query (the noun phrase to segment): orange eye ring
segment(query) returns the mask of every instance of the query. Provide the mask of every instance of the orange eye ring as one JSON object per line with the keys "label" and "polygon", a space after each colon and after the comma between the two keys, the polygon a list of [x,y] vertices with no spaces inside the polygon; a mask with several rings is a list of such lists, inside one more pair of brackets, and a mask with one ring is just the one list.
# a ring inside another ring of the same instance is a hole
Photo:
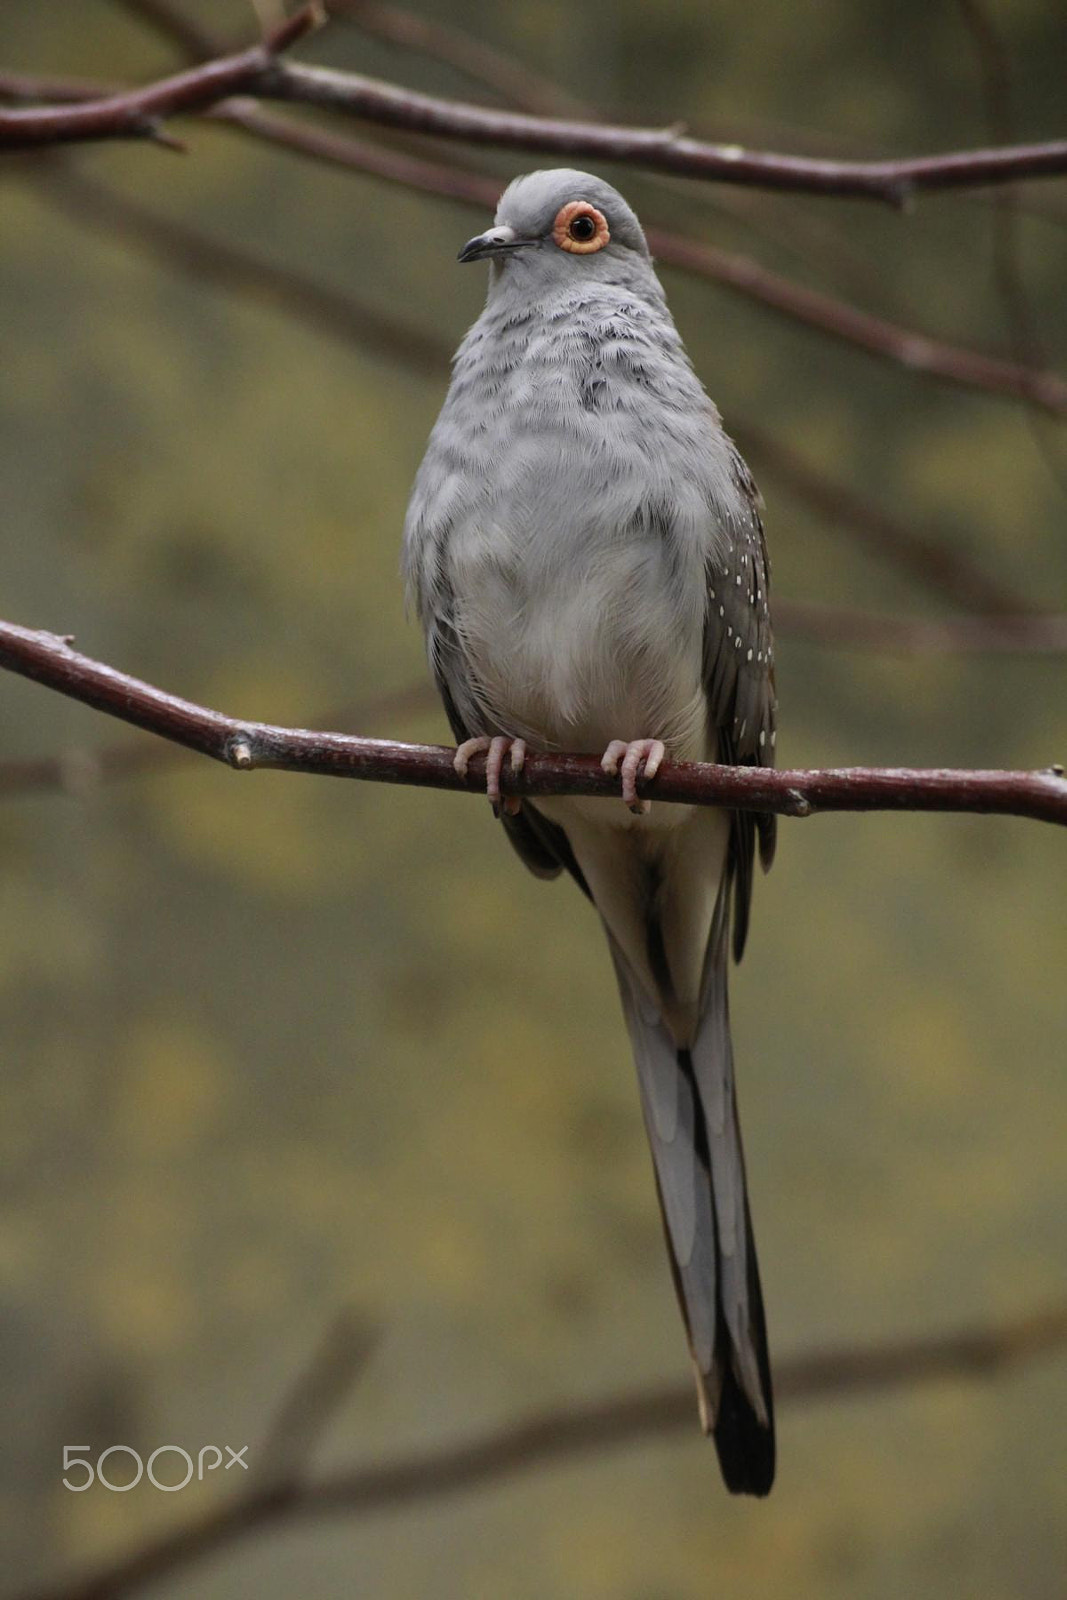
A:
{"label": "orange eye ring", "polygon": [[558,212],[553,226],[552,239],[558,247],[569,252],[583,254],[597,252],[609,243],[611,235],[605,216],[589,202],[578,200],[566,203]]}

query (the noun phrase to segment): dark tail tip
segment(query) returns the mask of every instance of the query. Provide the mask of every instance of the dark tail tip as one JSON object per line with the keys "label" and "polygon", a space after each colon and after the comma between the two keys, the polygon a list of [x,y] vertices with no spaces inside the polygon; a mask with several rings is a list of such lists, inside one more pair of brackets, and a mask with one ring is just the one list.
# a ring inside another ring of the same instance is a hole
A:
{"label": "dark tail tip", "polygon": [[751,1315],[751,1332],[761,1392],[767,1415],[766,1425],[762,1422],[735,1375],[730,1355],[729,1336],[722,1307],[718,1307],[718,1348],[721,1353],[723,1378],[717,1417],[713,1432],[722,1475],[731,1493],[766,1496],[774,1483],[776,1460],[773,1395],[766,1321],[747,1196],[745,1202],[749,1303]]}
{"label": "dark tail tip", "polygon": [[775,1476],[776,1452],[773,1418],[769,1426],[763,1426],[730,1370],[725,1375],[713,1434],[723,1479],[730,1492],[764,1497],[770,1492]]}

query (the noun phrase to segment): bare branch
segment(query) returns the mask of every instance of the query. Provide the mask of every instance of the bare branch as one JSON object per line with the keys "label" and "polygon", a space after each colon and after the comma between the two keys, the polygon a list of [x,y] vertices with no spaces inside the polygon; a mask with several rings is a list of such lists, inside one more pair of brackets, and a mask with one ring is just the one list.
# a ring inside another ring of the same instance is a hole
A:
{"label": "bare branch", "polygon": [[[104,230],[169,265],[274,306],[312,326],[394,360],[418,374],[445,369],[448,352],[442,341],[295,272],[260,260],[241,247],[213,240],[184,224],[163,216],[66,166],[51,169],[40,192],[83,226]],[[880,557],[959,606],[1018,619],[1033,609],[1021,595],[989,575],[934,530],[915,532],[878,505],[811,465],[793,448],[746,419],[730,417],[730,427],[750,456],[764,463],[790,493]],[[329,159],[357,160],[377,175],[441,193],[446,179],[454,180],[454,198],[493,207],[497,193],[496,181],[434,163],[257,110],[250,102],[230,101],[212,114],[267,137]],[[953,650],[979,648],[980,633],[913,632],[908,646],[905,620],[872,618],[866,630],[871,647]],[[1055,618],[1046,626],[985,634],[987,648],[1043,653],[1057,649]],[[860,642],[864,629],[828,614],[824,634],[829,642]],[[778,620],[789,626],[789,603],[779,603]],[[809,615],[799,626],[807,638],[816,634]]]}
{"label": "bare branch", "polygon": [[[734,416],[728,421],[748,454],[766,467],[792,495],[815,510],[830,526],[839,526],[862,547],[958,605],[1011,619],[1007,632],[971,629],[930,631],[925,625],[874,616],[853,624],[846,613],[826,613],[825,626],[817,627],[809,610],[795,602],[779,602],[775,618],[784,633],[792,630],[833,643],[866,643],[872,648],[952,651],[984,648],[1046,653],[1058,649],[1056,618],[1029,629],[1019,625],[1024,615],[1033,611],[1024,598],[985,572],[934,530],[915,532],[878,505],[809,464],[795,449],[748,421]],[[322,331],[394,360],[418,374],[446,368],[446,345],[427,334],[295,272],[260,260],[243,248],[212,239],[66,167],[52,170],[39,192],[83,226],[102,230],[170,265],[228,290],[250,295]],[[422,166],[420,159],[367,146],[390,162]],[[314,128],[297,128],[315,141],[333,136]],[[245,111],[234,101],[232,115],[243,118]]]}
{"label": "bare branch", "polygon": [[[633,1391],[538,1414],[467,1441],[345,1471],[312,1482],[279,1482],[234,1498],[187,1526],[171,1529],[93,1575],[57,1583],[22,1600],[116,1600],[251,1537],[330,1516],[363,1517],[497,1486],[505,1479],[602,1452],[631,1448],[648,1440],[695,1432],[691,1383]],[[776,1376],[776,1397],[785,1404],[884,1392],[940,1379],[987,1378],[1061,1348],[1067,1339],[1067,1307],[1053,1307],[996,1327],[968,1328],[946,1335],[895,1341],[863,1349],[824,1350],[780,1361]]]}
{"label": "bare branch", "polygon": [[794,156],[690,139],[676,128],[627,128],[487,108],[423,94],[356,74],[280,60],[277,54],[316,25],[320,12],[308,5],[252,49],[211,61],[149,86],[87,104],[0,110],[0,145],[10,148],[63,141],[137,136],[151,132],[160,119],[205,108],[238,91],[316,106],[389,127],[496,147],[541,151],[622,162],[649,170],[791,192],[875,199],[899,206],[917,192],[976,187],[1067,174],[1067,139],[893,160],[855,161]]}
{"label": "bare branch", "polygon": [[758,151],[690,139],[674,126],[661,129],[619,127],[498,110],[421,94],[359,75],[301,64],[279,63],[267,95],[346,113],[381,125],[498,147],[587,156],[692,177],[793,192],[876,199],[900,206],[915,192],[988,185],[1067,173],[1067,140],[902,159],[866,161],[831,160]]}
{"label": "bare branch", "polygon": [[[798,284],[747,257],[664,230],[651,228],[647,234],[651,250],[661,263],[728,288],[818,332],[929,377],[1029,402],[1057,416],[1067,414],[1067,383],[1058,376],[948,343],[869,314],[837,298]],[[465,202],[484,210],[494,211],[501,191],[498,180],[366,141],[355,140],[244,104],[229,104],[219,109],[214,118],[300,154],[427,193]]]}
{"label": "bare branch", "polygon": [[[847,302],[795,282],[749,258],[665,230],[648,229],[649,246],[662,263],[730,289],[824,335],[930,378],[1027,402],[1056,416],[1067,415],[1067,383],[1056,374],[951,344],[860,310]],[[252,136],[310,158],[491,211],[499,199],[500,183],[492,178],[263,111],[252,100],[234,98],[208,109],[209,119],[239,128]],[[5,82],[17,82],[25,90],[32,81],[23,77]]]}
{"label": "bare branch", "polygon": [[349,293],[334,290],[291,269],[278,267],[248,252],[165,217],[66,165],[53,164],[43,175],[40,193],[79,224],[107,232],[180,268],[198,279],[298,315],[309,326],[343,337],[373,355],[396,363],[420,376],[446,372],[451,354],[450,344],[381,308],[361,303]]}
{"label": "bare branch", "polygon": [[[1014,616],[919,619],[891,616],[780,599],[774,608],[777,634],[825,646],[905,655],[986,653],[1020,655],[1062,654],[1067,651],[1067,615],[1022,614]],[[94,750],[74,746],[57,756],[0,762],[0,800],[41,792],[58,792],[80,797],[92,794],[103,782],[168,771],[174,764],[188,762],[196,752],[162,740],[116,745]],[[319,719],[325,727],[357,729],[439,709],[439,700],[429,683],[424,680],[336,710]]]}
{"label": "bare branch", "polygon": [[[866,313],[839,299],[796,283],[745,256],[660,229],[648,229],[649,246],[660,263],[733,289],[754,301],[840,341],[923,374],[959,385],[1026,400],[1056,415],[1067,414],[1067,383],[1056,375],[957,346]],[[220,118],[257,136],[310,156],[426,192],[464,201],[487,210],[495,210],[500,186],[494,179],[362,141],[354,141],[254,109],[224,109]]]}
{"label": "bare branch", "polygon": [[282,1405],[260,1450],[266,1470],[277,1482],[287,1483],[303,1475],[316,1444],[366,1367],[377,1345],[377,1331],[366,1319],[346,1311],[337,1318],[309,1366]]}
{"label": "bare branch", "polygon": [[955,605],[990,615],[1020,616],[1036,610],[1025,598],[988,574],[946,538],[925,526],[917,531],[857,491],[817,469],[779,435],[772,435],[749,419],[730,418],[730,425],[748,457],[762,464],[795,497],[816,512],[828,525],[842,528],[867,551],[899,569],[928,590],[941,594]]}
{"label": "bare branch", "polygon": [[1021,398],[1056,415],[1067,415],[1067,383],[1055,374],[1037,371],[1013,362],[948,344],[918,332],[911,331],[770,270],[750,258],[652,228],[647,233],[653,254],[662,262],[730,286],[747,297],[835,339],[928,376],[961,386]]}
{"label": "bare branch", "polygon": [[[1020,195],[1019,186],[1012,184],[991,192],[992,212],[993,272],[1015,358],[1022,364],[1043,369],[1049,361],[1023,273]],[[963,21],[973,40],[980,70],[982,95],[989,137],[998,144],[1013,143],[1016,127],[1008,52],[996,24],[981,0],[958,0]],[[1038,451],[1060,489],[1067,491],[1067,477],[1054,441],[1048,437],[1039,417],[1030,417],[1031,431]]]}
{"label": "bare branch", "polygon": [[1062,655],[1067,649],[1067,614],[1021,613],[927,619],[911,618],[833,607],[801,601],[778,599],[774,607],[776,632],[783,636],[804,639],[820,645],[900,655],[935,654]]}
{"label": "bare branch", "polygon": [[202,110],[245,88],[266,86],[276,67],[278,53],[291,46],[322,22],[318,4],[308,4],[257,44],[245,50],[204,63],[140,89],[112,93],[99,100],[0,110],[0,147],[15,148],[79,141],[151,136],[163,120],[178,114]]}
{"label": "bare branch", "polygon": [[[455,771],[452,750],[281,727],[231,718],[171,695],[73,651],[69,639],[0,622],[0,665],[89,705],[240,770],[266,768],[484,794],[484,757],[476,757],[464,778]],[[820,810],[898,810],[997,813],[1067,824],[1067,784],[1061,767],[1029,772],[986,770],[845,768],[816,771],[790,771],[693,763],[665,763],[650,785],[642,782],[638,791],[658,800],[767,811],[793,816],[809,816]],[[551,794],[620,795],[620,781],[602,770],[597,756],[583,754],[531,755],[522,774],[505,773],[504,792],[533,796]]]}

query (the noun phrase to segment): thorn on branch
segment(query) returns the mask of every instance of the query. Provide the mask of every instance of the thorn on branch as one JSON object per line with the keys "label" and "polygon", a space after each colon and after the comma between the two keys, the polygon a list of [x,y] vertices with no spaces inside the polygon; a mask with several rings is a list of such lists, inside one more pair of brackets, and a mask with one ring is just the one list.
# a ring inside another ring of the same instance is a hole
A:
{"label": "thorn on branch", "polygon": [[247,770],[254,767],[254,756],[252,744],[248,738],[239,737],[228,741],[226,749],[226,758],[232,767],[239,770]]}
{"label": "thorn on branch", "polygon": [[286,50],[312,32],[322,28],[328,20],[328,9],[320,0],[310,0],[291,16],[285,19],[265,34],[263,41],[264,47],[270,54],[278,54]]}
{"label": "thorn on branch", "polygon": [[177,136],[169,132],[163,122],[157,118],[145,120],[142,128],[133,131],[142,133],[154,143],[163,148],[178,154],[184,155],[188,153],[187,144]]}

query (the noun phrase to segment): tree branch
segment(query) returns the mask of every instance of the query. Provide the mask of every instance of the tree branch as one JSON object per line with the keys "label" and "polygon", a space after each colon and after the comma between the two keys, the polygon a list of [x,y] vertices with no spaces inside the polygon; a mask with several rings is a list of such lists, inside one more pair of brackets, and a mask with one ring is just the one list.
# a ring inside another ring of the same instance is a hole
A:
{"label": "tree branch", "polygon": [[[730,415],[729,428],[755,466],[762,463],[787,491],[831,526],[839,527],[865,549],[958,606],[1010,619],[1007,630],[981,629],[961,619],[959,630],[949,627],[934,632],[910,619],[869,616],[869,625],[852,624],[853,613],[826,612],[825,638],[830,642],[849,641],[875,648],[883,639],[894,649],[955,651],[984,648],[1042,654],[1057,651],[1060,634],[1055,616],[1025,628],[1023,617],[1038,614],[1023,596],[991,576],[934,529],[913,530],[884,509],[812,465],[780,437],[773,436],[749,420]],[[65,164],[51,171],[39,191],[81,225],[113,235],[171,267],[272,306],[314,328],[387,358],[420,375],[446,370],[449,349],[434,336],[299,273],[262,260],[239,246],[218,241],[172,218],[165,217]],[[779,601],[775,618],[784,631],[794,631],[793,612],[805,637],[816,636],[811,613],[802,602]]]}
{"label": "tree branch", "polygon": [[[484,793],[484,757],[475,758],[465,778],[454,771],[452,750],[276,726],[231,718],[164,692],[73,651],[69,639],[0,622],[0,665],[75,699],[238,769],[266,768],[477,793]],[[1061,767],[1028,772],[933,769],[838,769],[803,771],[666,762],[651,784],[639,783],[640,793],[668,802],[739,807],[801,817],[822,810],[908,810],[1007,814],[1067,825],[1067,784]],[[597,755],[533,754],[520,775],[505,771],[503,791],[524,795],[620,795],[620,780],[602,771]]]}
{"label": "tree branch", "polygon": [[766,469],[788,492],[814,512],[828,527],[839,527],[867,551],[898,569],[930,592],[940,594],[956,606],[991,616],[1022,616],[1036,611],[1024,596],[992,576],[940,532],[924,526],[917,531],[860,492],[816,468],[780,434],[771,434],[747,418],[730,418],[730,431],[735,434],[747,458]]}
{"label": "tree branch", "polygon": [[[807,636],[869,648],[943,651],[988,649],[1046,653],[1059,649],[1060,629],[1055,616],[1025,627],[1028,602],[930,529],[915,532],[874,503],[810,465],[796,451],[747,420],[732,417],[731,428],[749,455],[763,460],[788,491],[875,554],[958,605],[1009,618],[1005,629],[982,629],[975,619],[960,619],[959,627],[827,611],[818,621],[813,609],[797,602],[779,602],[778,622]],[[444,369],[449,351],[437,339],[293,271],[260,260],[241,247],[217,241],[171,218],[165,217],[68,167],[55,168],[42,190],[80,224],[115,234],[167,264],[275,306],[316,328],[384,355],[417,373]],[[492,210],[499,192],[497,180],[261,111],[252,102],[229,100],[209,115],[315,159],[324,159],[427,192]],[[42,87],[40,80],[0,75],[0,91],[33,96]],[[62,86],[76,99],[88,92],[83,80]]]}
{"label": "tree branch", "polygon": [[69,142],[152,136],[163,121],[178,114],[204,110],[236,92],[256,86],[262,93],[274,76],[278,55],[322,23],[322,13],[318,4],[308,4],[250,48],[203,63],[139,89],[112,93],[98,100],[0,110],[0,147],[16,148]]}
{"label": "tree branch", "polygon": [[916,654],[1062,655],[1067,649],[1067,614],[1028,612],[930,618],[904,617],[829,606],[803,601],[779,599],[774,608],[776,630],[780,635],[841,648],[910,656]]}
{"label": "tree branch", "polygon": [[[1015,184],[1003,186],[991,194],[992,214],[993,275],[1016,361],[1025,366],[1040,368],[1048,366],[1048,357],[1023,272],[1023,245],[1019,188]],[[958,0],[961,17],[973,40],[979,68],[988,135],[995,144],[1006,145],[1014,141],[1016,124],[1008,52],[995,22],[981,0]],[[1067,477],[1055,444],[1047,435],[1039,417],[1029,418],[1034,444],[1059,488],[1067,493]]]}
{"label": "tree branch", "polygon": [[[1027,614],[926,619],[897,617],[779,599],[774,610],[777,633],[820,645],[904,655],[989,653],[1019,655],[1046,655],[1067,653],[1067,615]],[[59,792],[78,797],[90,794],[104,782],[166,771],[176,762],[185,762],[199,752],[156,739],[146,743],[115,744],[94,750],[74,746],[59,755],[0,762],[0,800],[41,792]],[[440,705],[429,682],[422,680],[339,709],[319,719],[326,727],[360,729],[375,721],[387,722],[436,709]]]}
{"label": "tree branch", "polygon": [[297,315],[310,326],[340,336],[374,356],[388,360],[421,377],[447,372],[452,351],[449,343],[386,310],[356,299],[350,292],[336,290],[290,268],[284,268],[137,203],[66,163],[55,163],[44,177],[40,191],[54,206],[81,224],[128,242],[201,280]]}
{"label": "tree branch", "polygon": [[[191,1524],[167,1531],[95,1574],[59,1582],[22,1600],[117,1600],[259,1533],[268,1533],[329,1516],[362,1517],[499,1485],[504,1479],[598,1452],[632,1447],[644,1441],[695,1431],[692,1386],[688,1382],[625,1393],[538,1414],[471,1439],[307,1481],[298,1475],[232,1498]],[[1054,1307],[996,1327],[968,1328],[946,1335],[887,1342],[879,1346],[813,1352],[779,1362],[775,1383],[777,1399],[784,1404],[881,1392],[939,1379],[985,1378],[1060,1348],[1067,1339],[1067,1307]]]}
{"label": "tree branch", "polygon": [[[1059,375],[944,341],[864,311],[843,300],[797,283],[749,257],[664,230],[652,228],[646,231],[653,254],[666,266],[723,286],[821,334],[923,375],[960,386],[1024,401],[1058,417],[1067,415],[1067,384]],[[207,117],[305,157],[492,211],[499,200],[500,182],[494,178],[410,154],[265,111],[247,98],[227,98],[206,110]],[[0,76],[0,87],[28,88],[33,80]],[[66,91],[76,93],[76,85],[67,84]]]}
{"label": "tree branch", "polygon": [[676,128],[629,128],[487,108],[423,94],[357,74],[281,61],[277,55],[314,27],[322,14],[316,6],[306,6],[258,45],[139,89],[85,104],[0,110],[0,146],[12,148],[66,141],[144,136],[163,118],[202,109],[238,92],[312,105],[390,127],[501,148],[524,149],[622,162],[649,170],[791,192],[873,199],[900,205],[917,192],[982,186],[1067,174],[1067,139],[892,160],[856,161],[794,156],[690,139]]}
{"label": "tree branch", "polygon": [[[746,256],[655,227],[646,230],[650,249],[660,263],[727,288],[817,332],[918,373],[965,387],[1028,401],[1058,416],[1067,415],[1067,383],[1055,374],[954,345],[864,311],[836,297],[801,285]],[[245,104],[221,107],[216,118],[255,136],[309,157],[423,192],[463,202],[493,212],[501,194],[499,180],[365,141],[358,141]]]}

